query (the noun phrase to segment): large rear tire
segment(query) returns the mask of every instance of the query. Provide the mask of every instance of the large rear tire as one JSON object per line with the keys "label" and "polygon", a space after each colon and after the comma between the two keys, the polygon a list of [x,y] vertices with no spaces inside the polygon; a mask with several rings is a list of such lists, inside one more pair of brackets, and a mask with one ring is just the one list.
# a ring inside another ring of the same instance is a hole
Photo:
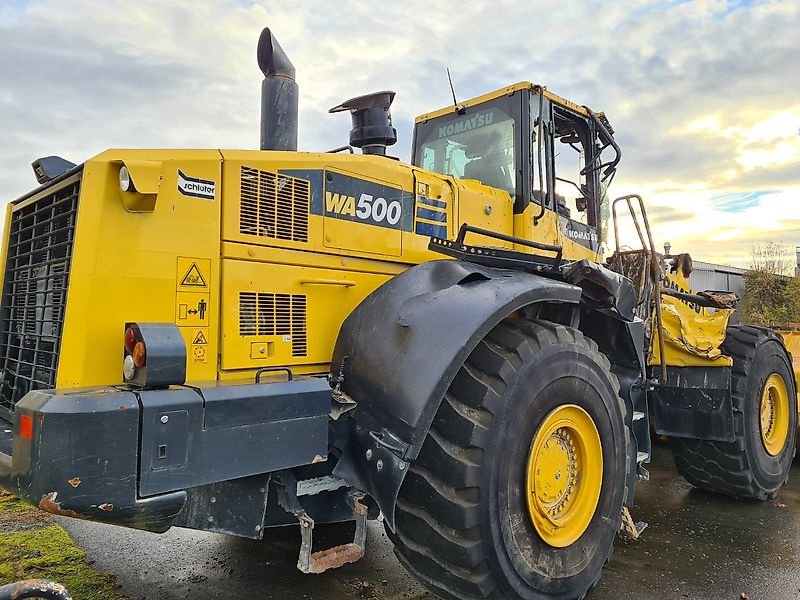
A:
{"label": "large rear tire", "polygon": [[613,541],[620,527],[630,452],[630,435],[624,420],[625,407],[607,358],[577,330],[547,322],[515,320],[499,324],[470,355],[447,392],[416,463],[412,465],[398,496],[394,532],[388,531],[401,562],[431,591],[446,599],[545,599],[574,600],[582,597],[596,584],[613,548]]}
{"label": "large rear tire", "polygon": [[722,351],[733,358],[731,389],[732,393],[736,439],[731,443],[676,439],[671,440],[677,469],[684,478],[697,488],[745,499],[763,500],[774,498],[780,488],[787,482],[795,448],[797,425],[797,397],[791,359],[778,335],[766,328],[746,326],[729,326]]}

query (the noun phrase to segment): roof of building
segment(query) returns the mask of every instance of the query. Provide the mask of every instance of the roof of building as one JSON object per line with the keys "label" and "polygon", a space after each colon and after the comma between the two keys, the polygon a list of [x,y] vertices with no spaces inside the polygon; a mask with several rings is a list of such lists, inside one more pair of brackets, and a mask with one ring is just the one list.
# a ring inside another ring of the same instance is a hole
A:
{"label": "roof of building", "polygon": [[743,275],[747,273],[748,269],[743,268],[704,262],[695,260],[693,263],[693,268],[694,270],[718,272],[739,275]]}

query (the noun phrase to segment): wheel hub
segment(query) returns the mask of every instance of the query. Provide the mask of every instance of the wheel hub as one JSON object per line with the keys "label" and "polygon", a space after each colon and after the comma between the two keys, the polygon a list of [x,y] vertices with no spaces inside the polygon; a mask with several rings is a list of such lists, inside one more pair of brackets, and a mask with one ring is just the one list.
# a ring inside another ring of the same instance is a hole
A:
{"label": "wheel hub", "polygon": [[597,429],[592,419],[586,411],[576,405],[563,405],[550,413],[543,421],[534,437],[528,459],[526,490],[527,502],[530,519],[541,538],[548,544],[555,547],[565,547],[575,542],[588,528],[597,506],[602,484],[602,447]]}
{"label": "wheel hub", "polygon": [[778,373],[773,373],[766,380],[762,393],[760,404],[760,430],[762,442],[767,452],[772,456],[777,456],[783,449],[789,434],[789,401],[786,383]]}
{"label": "wheel hub", "polygon": [[552,434],[545,442],[542,448],[540,465],[535,474],[534,488],[532,492],[536,494],[536,500],[548,515],[554,516],[561,512],[567,504],[574,489],[578,470],[578,460],[572,435],[567,428],[561,428]]}

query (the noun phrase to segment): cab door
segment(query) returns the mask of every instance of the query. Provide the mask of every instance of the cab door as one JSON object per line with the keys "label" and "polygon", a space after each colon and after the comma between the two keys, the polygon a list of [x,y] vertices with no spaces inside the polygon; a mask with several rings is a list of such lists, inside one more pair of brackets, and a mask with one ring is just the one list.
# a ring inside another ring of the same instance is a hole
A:
{"label": "cab door", "polygon": [[593,148],[591,130],[586,119],[558,106],[554,106],[553,115],[553,135],[551,139],[555,207],[558,223],[558,227],[565,258],[573,260],[585,258],[595,261],[601,260],[601,244],[597,226],[599,207],[593,176],[583,172],[586,165],[587,156],[591,157]]}

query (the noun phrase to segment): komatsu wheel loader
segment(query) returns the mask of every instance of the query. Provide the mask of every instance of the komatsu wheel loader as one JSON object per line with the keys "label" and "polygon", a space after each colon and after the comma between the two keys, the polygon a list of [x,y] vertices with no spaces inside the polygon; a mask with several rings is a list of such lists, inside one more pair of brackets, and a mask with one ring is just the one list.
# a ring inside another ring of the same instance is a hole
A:
{"label": "komatsu wheel loader", "polygon": [[[357,560],[364,554],[366,520],[381,515],[401,563],[424,585],[442,598],[581,599],[597,582],[650,456],[650,427],[671,440],[679,470],[694,486],[743,498],[770,499],[786,481],[795,446],[798,400],[791,359],[780,338],[766,329],[728,325],[734,298],[721,292],[694,293],[689,289],[690,257],[657,254],[641,198],[629,195],[610,203],[606,191],[622,155],[607,117],[524,81],[416,119],[411,165],[385,155],[397,138],[390,114],[393,91],[354,98],[331,110],[352,115],[349,145],[330,152],[298,152],[295,68],[267,28],[258,43],[258,62],[263,73],[261,150],[109,150],[77,166],[51,156],[33,163],[41,186],[7,206],[0,319],[0,410],[9,427],[0,447],[0,485],[47,512],[158,532],[177,526],[261,539],[275,527],[296,524],[303,535],[297,567],[313,574]],[[314,527],[355,521],[354,541],[331,549],[314,548]],[[612,216],[615,232],[624,216],[641,243],[603,256]]]}

